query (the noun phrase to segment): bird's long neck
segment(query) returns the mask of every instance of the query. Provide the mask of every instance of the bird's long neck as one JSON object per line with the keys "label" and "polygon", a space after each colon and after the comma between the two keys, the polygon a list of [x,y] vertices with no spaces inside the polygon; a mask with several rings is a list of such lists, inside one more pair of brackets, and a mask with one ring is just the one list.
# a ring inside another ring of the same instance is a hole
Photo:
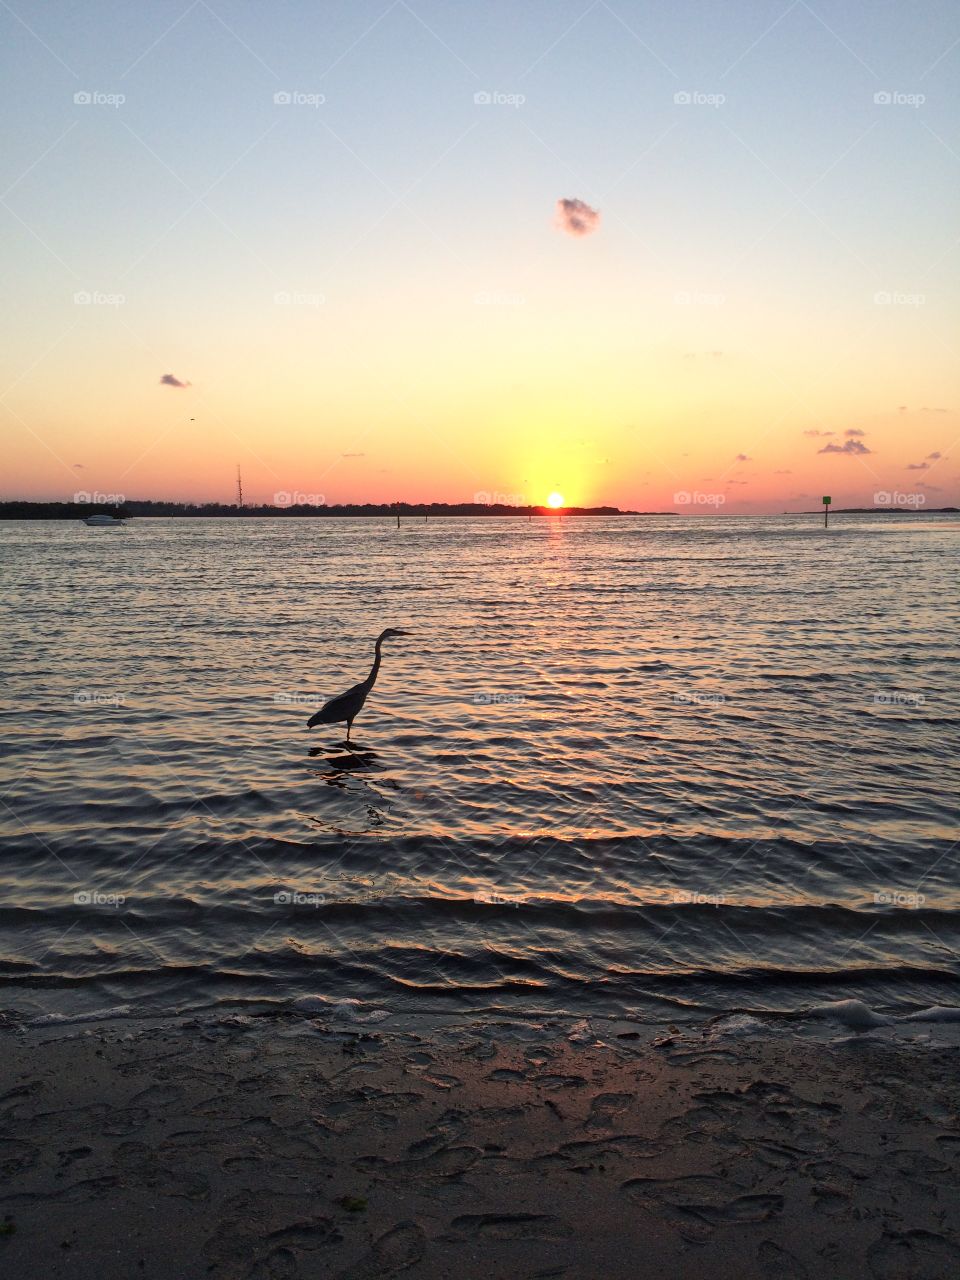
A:
{"label": "bird's long neck", "polygon": [[375,658],[369,675],[366,682],[368,689],[372,687],[377,677],[381,662],[381,646],[382,640],[378,638],[375,645]]}

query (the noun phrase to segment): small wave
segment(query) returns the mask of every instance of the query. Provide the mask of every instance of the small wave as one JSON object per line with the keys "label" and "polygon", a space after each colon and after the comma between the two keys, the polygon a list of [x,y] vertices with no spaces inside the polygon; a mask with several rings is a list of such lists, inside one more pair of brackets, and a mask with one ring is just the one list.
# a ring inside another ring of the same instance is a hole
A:
{"label": "small wave", "polygon": [[130,1017],[134,1012],[134,1006],[127,1004],[101,1009],[82,1012],[64,1013],[47,1013],[36,1017],[28,1021],[26,1025],[40,1027],[79,1024],[105,1021]]}
{"label": "small wave", "polygon": [[292,1003],[292,1008],[300,1012],[311,1014],[325,1013],[335,1018],[358,1023],[378,1023],[391,1016],[387,1010],[375,1008],[356,998],[336,998],[315,994],[296,998]]}

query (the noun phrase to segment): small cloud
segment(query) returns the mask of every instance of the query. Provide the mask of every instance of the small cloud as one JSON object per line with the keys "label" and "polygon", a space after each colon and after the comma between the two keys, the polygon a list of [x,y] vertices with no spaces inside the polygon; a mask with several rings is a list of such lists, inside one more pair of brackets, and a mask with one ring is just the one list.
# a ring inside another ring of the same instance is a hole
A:
{"label": "small cloud", "polygon": [[804,435],[808,437],[828,437],[836,434],[832,431],[821,431],[818,429],[808,429],[803,432]]}
{"label": "small cloud", "polygon": [[600,222],[600,213],[585,202],[576,198],[560,198],[555,204],[555,226],[565,234],[575,237],[583,237],[591,234],[598,229]]}
{"label": "small cloud", "polygon": [[76,464],[72,464],[73,469],[80,470],[84,470],[85,468],[84,464],[78,463],[74,463]]}
{"label": "small cloud", "polygon": [[908,407],[905,405],[898,405],[898,412],[902,413],[907,412]]}
{"label": "small cloud", "polygon": [[780,475],[788,475],[792,474],[792,471],[788,470],[776,470],[773,474]]}
{"label": "small cloud", "polygon": [[855,439],[847,439],[843,445],[839,445],[830,443],[818,450],[818,454],[829,454],[862,455],[870,454],[872,451],[860,441]]}
{"label": "small cloud", "polygon": [[735,461],[740,462],[746,462],[751,460],[749,456],[743,453],[738,453],[736,456]]}
{"label": "small cloud", "polygon": [[848,438],[863,437],[866,433],[862,430],[858,428],[845,429],[844,435]]}
{"label": "small cloud", "polygon": [[935,451],[925,456],[929,460],[940,460],[943,455],[939,451]]}
{"label": "small cloud", "polygon": [[921,412],[928,413],[947,413],[950,411],[946,408],[922,406]]}
{"label": "small cloud", "polygon": [[749,481],[743,480],[734,480],[732,479],[727,481],[727,484],[732,485],[747,485]]}
{"label": "small cloud", "polygon": [[938,493],[943,491],[942,488],[923,482],[919,482],[918,486],[919,488],[931,493],[936,492]]}
{"label": "small cloud", "polygon": [[182,381],[171,373],[163,374],[160,380],[160,385],[170,386],[176,388],[185,388],[191,385],[189,382]]}
{"label": "small cloud", "polygon": [[342,453],[341,457],[346,459],[353,458],[362,458],[367,455],[363,452],[349,452],[347,453]]}
{"label": "small cloud", "polygon": [[906,469],[910,471],[923,471],[929,469],[929,465],[926,461],[907,465]]}

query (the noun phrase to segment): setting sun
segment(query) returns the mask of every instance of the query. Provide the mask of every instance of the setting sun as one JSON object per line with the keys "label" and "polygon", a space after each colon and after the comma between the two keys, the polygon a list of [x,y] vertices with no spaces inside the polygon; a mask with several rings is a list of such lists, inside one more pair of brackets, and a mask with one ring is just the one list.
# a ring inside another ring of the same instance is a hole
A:
{"label": "setting sun", "polygon": [[555,491],[548,496],[548,505],[553,508],[560,508],[564,506],[564,500],[563,495]]}

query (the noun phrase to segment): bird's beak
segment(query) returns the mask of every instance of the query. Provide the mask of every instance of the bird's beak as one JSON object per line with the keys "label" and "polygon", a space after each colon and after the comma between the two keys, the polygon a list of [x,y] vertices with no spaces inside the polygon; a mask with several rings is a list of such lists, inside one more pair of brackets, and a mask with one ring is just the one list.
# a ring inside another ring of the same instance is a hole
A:
{"label": "bird's beak", "polygon": [[410,631],[406,630],[394,629],[394,636],[408,636],[414,633]]}

